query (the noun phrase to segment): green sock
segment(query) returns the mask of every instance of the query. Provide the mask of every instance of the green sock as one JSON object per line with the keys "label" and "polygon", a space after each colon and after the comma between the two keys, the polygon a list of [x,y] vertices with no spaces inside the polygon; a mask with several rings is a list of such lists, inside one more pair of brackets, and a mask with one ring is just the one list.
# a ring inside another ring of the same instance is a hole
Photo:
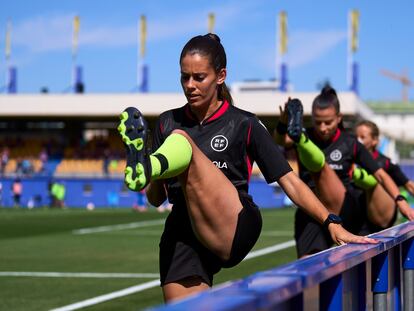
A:
{"label": "green sock", "polygon": [[354,168],[352,178],[355,184],[356,185],[361,188],[366,190],[371,189],[376,186],[378,182],[374,176],[369,174],[362,168]]}
{"label": "green sock", "polygon": [[302,133],[299,141],[297,144],[297,149],[299,157],[300,162],[305,166],[305,168],[312,172],[319,172],[323,167],[325,163],[325,156],[323,152],[310,140],[306,136],[306,135]]}
{"label": "green sock", "polygon": [[182,135],[174,133],[167,137],[163,144],[150,156],[151,165],[152,167],[151,178],[154,180],[162,178],[162,179],[174,177],[182,173],[188,166],[191,160],[192,154],[192,147],[186,138]]}

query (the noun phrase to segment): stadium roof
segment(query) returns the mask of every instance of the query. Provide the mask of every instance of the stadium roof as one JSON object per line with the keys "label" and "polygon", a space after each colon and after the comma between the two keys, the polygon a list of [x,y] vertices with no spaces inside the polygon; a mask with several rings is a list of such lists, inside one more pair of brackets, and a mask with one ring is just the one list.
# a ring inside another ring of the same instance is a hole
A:
{"label": "stadium roof", "polygon": [[[156,116],[166,110],[182,106],[187,101],[182,93],[149,93],[145,94],[34,94],[0,95],[0,117],[9,117],[104,117],[116,116],[128,106],[137,106],[145,116]],[[259,116],[272,116],[279,114],[279,105],[283,105],[289,97],[298,98],[303,102],[305,114],[310,115],[312,102],[318,93],[302,93],[296,92],[288,93],[255,91],[257,92],[236,92],[232,94],[236,106],[254,113]],[[353,92],[343,92],[338,94],[341,104],[341,112],[346,115],[359,115],[365,118],[372,118],[372,112]]]}

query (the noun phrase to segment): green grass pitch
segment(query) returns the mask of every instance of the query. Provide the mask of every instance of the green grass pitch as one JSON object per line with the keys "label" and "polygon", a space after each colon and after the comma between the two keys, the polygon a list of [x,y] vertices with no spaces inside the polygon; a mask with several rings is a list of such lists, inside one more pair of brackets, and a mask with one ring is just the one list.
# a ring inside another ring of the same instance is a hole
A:
{"label": "green grass pitch", "polygon": [[[131,278],[105,277],[106,273],[118,273],[137,274],[141,273],[158,274],[158,245],[163,226],[162,221],[168,215],[153,210],[140,214],[129,209],[96,209],[92,211],[77,209],[52,210],[48,209],[12,209],[0,208],[0,310],[49,310],[61,307],[155,280],[157,276],[150,275],[145,278],[129,277]],[[262,210],[263,222],[262,234],[253,251],[288,241],[293,240],[293,228],[294,208]],[[258,271],[266,270],[296,259],[294,246],[286,249],[244,261],[234,268],[221,270],[215,277],[215,285],[231,280],[242,278]],[[139,310],[162,303],[162,295],[159,285],[148,289],[87,307],[81,310]],[[10,276],[10,272],[100,273],[101,278],[62,276],[53,277],[35,276]],[[85,234],[74,234],[77,229],[133,223],[138,224],[143,223],[148,225],[127,228],[107,227],[105,231]]]}

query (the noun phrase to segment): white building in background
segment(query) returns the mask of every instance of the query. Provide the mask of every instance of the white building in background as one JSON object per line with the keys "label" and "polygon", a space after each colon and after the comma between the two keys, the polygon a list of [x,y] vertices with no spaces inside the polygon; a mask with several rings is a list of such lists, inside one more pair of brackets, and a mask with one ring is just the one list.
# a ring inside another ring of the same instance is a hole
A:
{"label": "white building in background", "polygon": [[[149,116],[157,116],[163,111],[184,105],[187,101],[182,93],[135,93],[133,94],[61,94],[9,95],[0,95],[0,117],[27,117],[105,117],[118,116],[127,106],[137,106],[143,114]],[[302,99],[305,115],[310,115],[312,102],[319,93],[315,92],[304,93],[300,92],[287,92],[285,93],[259,90],[253,91],[231,92],[236,106],[254,113],[259,116],[279,116],[279,105],[283,105],[289,97]],[[353,92],[343,92],[338,94],[341,104],[341,112],[346,115],[359,115],[365,118],[372,118],[372,112]]]}
{"label": "white building in background", "polygon": [[[56,117],[94,119],[113,117],[117,117],[121,111],[130,106],[136,106],[147,116],[155,117],[165,110],[184,105],[186,100],[182,93],[134,93],[132,94],[24,94],[0,95],[0,117],[4,120],[16,118],[33,117],[40,118],[44,117],[50,120]],[[236,106],[254,113],[259,116],[268,117],[279,115],[279,106],[284,104],[288,98],[298,98],[303,102],[305,116],[311,114],[311,108],[313,100],[319,92],[278,92],[278,81],[261,82],[257,80],[243,83],[236,83],[231,86],[234,102]],[[414,143],[414,115],[408,114],[375,114],[354,92],[339,92],[338,96],[341,103],[341,112],[349,118],[369,119],[377,123],[382,133],[390,138],[387,154],[396,160],[395,147],[395,140],[401,140]]]}
{"label": "white building in background", "polygon": [[263,80],[249,80],[245,81],[232,83],[230,87],[232,94],[234,93],[247,92],[279,92],[280,88],[280,82],[277,80],[261,81]]}

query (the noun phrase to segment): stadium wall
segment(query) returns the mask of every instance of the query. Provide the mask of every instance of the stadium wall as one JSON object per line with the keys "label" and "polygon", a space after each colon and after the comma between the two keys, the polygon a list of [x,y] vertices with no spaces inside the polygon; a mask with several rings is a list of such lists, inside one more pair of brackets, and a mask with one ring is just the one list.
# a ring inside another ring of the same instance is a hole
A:
{"label": "stadium wall", "polygon": [[[122,179],[106,178],[56,178],[52,179],[47,177],[33,177],[29,178],[21,178],[23,189],[21,200],[21,207],[36,207],[49,206],[51,201],[49,193],[49,184],[52,180],[64,184],[66,189],[66,193],[64,201],[66,207],[76,207],[85,208],[89,203],[98,208],[105,207],[132,207],[137,200],[137,195],[125,187]],[[262,208],[280,207],[283,206],[287,196],[280,190],[280,187],[270,186],[262,179],[252,179],[250,185],[250,193],[253,197],[256,204]],[[0,199],[0,206],[9,207],[13,207],[13,195],[11,189],[14,178],[3,178],[1,181],[3,190]]]}

